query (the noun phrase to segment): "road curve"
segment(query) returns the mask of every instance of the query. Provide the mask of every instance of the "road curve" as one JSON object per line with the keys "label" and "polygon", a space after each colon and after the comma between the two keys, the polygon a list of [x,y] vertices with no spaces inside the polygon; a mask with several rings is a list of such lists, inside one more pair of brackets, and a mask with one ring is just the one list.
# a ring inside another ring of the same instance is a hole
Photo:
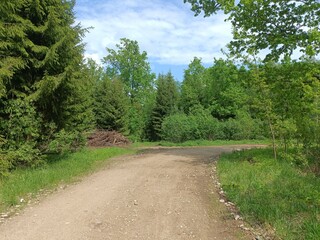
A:
{"label": "road curve", "polygon": [[0,240],[7,240],[112,240],[132,239],[169,240],[192,239],[203,240],[216,239],[220,240],[253,239],[238,227],[239,221],[233,220],[224,205],[220,201],[212,180],[212,164],[222,152],[229,152],[241,146],[226,146],[224,147],[209,147],[158,149],[148,150],[141,154],[133,156],[118,158],[109,166],[77,183],[53,194],[45,198],[38,204],[29,206],[18,216],[12,218],[0,225]]}

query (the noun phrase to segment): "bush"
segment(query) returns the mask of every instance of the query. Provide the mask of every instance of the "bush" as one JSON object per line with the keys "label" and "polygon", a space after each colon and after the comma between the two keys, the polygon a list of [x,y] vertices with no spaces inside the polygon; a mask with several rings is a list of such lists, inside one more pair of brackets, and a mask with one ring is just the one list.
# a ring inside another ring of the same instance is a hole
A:
{"label": "bush", "polygon": [[264,131],[261,123],[257,120],[251,118],[248,114],[240,113],[238,115],[235,119],[230,119],[224,122],[220,122],[215,118],[213,118],[209,112],[201,108],[193,109],[192,113],[188,115],[182,113],[169,116],[165,118],[162,124],[162,136],[163,140],[174,142],[183,142],[189,140],[239,140],[260,139],[264,138]]}
{"label": "bush", "polygon": [[85,136],[82,133],[74,131],[75,132],[68,132],[63,129],[55,134],[54,135],[54,139],[48,144],[47,151],[51,153],[64,153],[76,150],[84,146],[86,142]]}
{"label": "bush", "polygon": [[214,118],[208,113],[204,110],[200,109],[201,110],[195,111],[190,115],[187,115],[182,113],[171,115],[165,118],[162,124],[162,130],[161,135],[164,140],[174,142],[183,142],[189,140],[196,140],[200,139],[205,140],[215,140],[224,138],[224,134],[218,120]]}
{"label": "bush", "polygon": [[9,167],[37,167],[42,165],[45,163],[44,160],[43,155],[40,151],[40,150],[36,148],[34,143],[29,142],[25,142],[27,143],[22,144],[17,148],[11,148],[6,151],[6,158],[9,165]]}
{"label": "bush", "polygon": [[239,113],[235,119],[230,119],[224,122],[221,122],[221,128],[223,129],[225,140],[241,140],[258,139],[262,139],[266,135],[263,126],[262,128],[262,124],[259,120],[251,118],[248,114],[244,113]]}
{"label": "bush", "polygon": [[195,139],[192,137],[194,137],[192,133],[193,129],[192,125],[193,125],[192,121],[187,115],[183,114],[175,114],[165,118],[162,124],[162,128],[161,135],[164,140],[174,142],[182,142],[187,140],[191,140]]}
{"label": "bush", "polygon": [[37,166],[43,163],[42,154],[38,148],[37,143],[40,138],[41,124],[41,118],[39,114],[37,114],[34,104],[26,99],[19,98],[17,99],[7,101],[4,105],[4,109],[0,111],[0,117],[3,116],[0,122],[0,127],[1,137],[0,142],[1,164],[0,169],[1,175],[6,175],[9,169],[20,166],[27,167],[31,166],[32,167]]}
{"label": "bush", "polygon": [[216,118],[213,118],[209,111],[206,110],[201,107],[192,110],[192,112],[190,116],[189,116],[192,120],[194,128],[194,139],[209,140],[225,139],[224,138],[224,133],[219,122]]}
{"label": "bush", "polygon": [[12,165],[6,156],[6,154],[2,153],[0,153],[0,178],[8,176],[9,172],[9,170],[12,166]]}

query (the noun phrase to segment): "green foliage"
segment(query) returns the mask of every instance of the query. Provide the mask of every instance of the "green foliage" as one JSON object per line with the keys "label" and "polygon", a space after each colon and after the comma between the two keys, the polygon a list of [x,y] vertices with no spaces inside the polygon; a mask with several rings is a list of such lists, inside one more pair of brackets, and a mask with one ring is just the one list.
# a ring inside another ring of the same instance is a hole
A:
{"label": "green foliage", "polygon": [[178,92],[176,84],[173,77],[170,72],[165,75],[159,75],[157,81],[157,88],[156,99],[151,118],[150,127],[152,132],[150,138],[153,140],[161,140],[161,130],[163,119],[167,116],[177,111],[177,106]]}
{"label": "green foliage", "polygon": [[5,161],[9,162],[9,166],[13,168],[22,167],[37,167],[41,166],[45,163],[43,155],[39,149],[31,142],[25,142],[27,143],[22,143],[15,148],[11,148],[6,151],[5,152],[6,156],[5,157]]}
{"label": "green foliage", "polygon": [[[282,239],[318,239],[320,236],[319,219],[316,219],[320,209],[319,195],[320,193],[320,180],[312,174],[302,173],[300,168],[281,158],[276,162],[272,157],[272,151],[269,149],[257,149],[255,150],[237,152],[227,155],[223,155],[218,164],[218,173],[222,187],[226,194],[228,199],[237,205],[245,219],[253,224],[265,225],[270,226],[275,229],[278,237]],[[297,157],[292,155],[293,158]]]}
{"label": "green foliage", "polygon": [[0,111],[0,115],[9,117],[0,122],[0,130],[3,135],[4,141],[1,145],[1,148],[4,155],[3,157],[4,163],[2,164],[2,168],[6,167],[29,166],[33,167],[42,163],[42,155],[37,145],[40,135],[41,117],[37,114],[33,104],[25,99],[17,99],[8,101],[4,105],[4,109]]}
{"label": "green foliage", "polygon": [[128,133],[133,141],[141,140],[145,136],[147,135],[147,126],[150,125],[150,117],[152,106],[154,102],[155,94],[154,82],[155,76],[151,71],[150,65],[147,59],[147,53],[143,51],[142,54],[137,41],[129,40],[131,39],[122,38],[119,44],[116,45],[116,49],[107,48],[108,54],[104,59],[104,62],[106,66],[106,75],[112,79],[119,79],[124,85],[126,95],[130,100],[128,115]]}
{"label": "green foliage", "polygon": [[12,165],[9,159],[8,160],[8,156],[4,153],[0,153],[0,181],[3,178],[8,176],[9,174],[9,170],[12,169]]}
{"label": "green foliage", "polygon": [[248,113],[244,112],[239,112],[235,118],[233,119],[228,119],[227,121],[223,122],[220,123],[223,129],[224,135],[224,139],[229,140],[238,140],[261,139],[265,138],[266,134],[263,125],[262,121],[258,119],[253,119]]}
{"label": "green foliage", "polygon": [[148,91],[152,90],[154,84],[154,80],[155,76],[151,72],[150,64],[147,60],[147,54],[144,50],[141,54],[140,49],[137,41],[132,40],[124,38],[120,39],[120,44],[116,44],[116,50],[107,48],[108,55],[104,58],[104,62],[106,65],[107,70],[107,75],[112,78],[118,77],[122,80],[126,87],[126,93],[132,100],[137,102],[144,103],[148,95]]}
{"label": "green foliage", "polygon": [[42,154],[48,150],[48,145],[58,134],[62,129],[68,133],[87,131],[93,125],[91,91],[92,85],[85,76],[82,61],[83,46],[80,42],[85,30],[74,24],[74,15],[73,11],[74,1],[48,0],[39,1],[27,0],[19,0],[9,1],[5,0],[0,7],[0,121],[0,134],[5,140],[1,147],[1,153],[5,154],[9,168],[21,166],[38,166],[42,161]]}
{"label": "green foliage", "polygon": [[194,58],[187,68],[184,73],[184,79],[181,85],[181,94],[180,103],[181,107],[186,114],[190,113],[190,110],[196,106],[204,103],[204,93],[206,88],[205,77],[205,73],[206,69],[202,64],[200,59]]}
{"label": "green foliage", "polygon": [[221,120],[225,120],[229,118],[233,118],[236,116],[236,112],[242,108],[243,108],[247,101],[248,96],[242,83],[243,79],[241,79],[243,69],[238,69],[232,61],[219,59],[220,60],[215,60],[213,66],[208,68],[206,73],[205,94],[205,107],[211,109],[212,115],[217,118]]}
{"label": "green foliage", "polygon": [[184,114],[180,113],[181,114],[177,114],[171,115],[165,118],[162,124],[162,139],[176,143],[183,142],[187,140],[194,139],[193,136],[193,124],[191,118]]}
{"label": "green foliage", "polygon": [[101,80],[96,83],[94,95],[94,110],[96,121],[97,127],[101,129],[113,130],[118,131],[123,133],[127,133],[128,129],[129,100],[125,93],[124,87],[122,82],[118,79],[111,80],[107,77],[103,77],[105,78]]}
{"label": "green foliage", "polygon": [[72,132],[68,131],[68,132],[63,129],[53,135],[53,139],[54,140],[50,141],[47,147],[47,153],[54,153],[63,154],[68,152],[77,150],[85,145],[86,141],[85,135],[81,132],[76,131]]}
{"label": "green foliage", "polygon": [[128,113],[129,122],[128,126],[129,132],[129,137],[132,142],[136,142],[141,140],[144,133],[144,127],[145,129],[147,119],[146,119],[142,108],[140,104],[135,103],[131,105],[131,106]]}
{"label": "green foliage", "polygon": [[162,137],[164,140],[179,143],[184,142],[188,140],[193,140],[202,139],[209,140],[224,139],[223,131],[217,119],[213,118],[208,112],[199,108],[201,110],[194,110],[192,115],[188,115],[181,113],[171,115],[165,118],[162,124]]}
{"label": "green foliage", "polygon": [[1,116],[4,116],[0,124],[1,134],[5,140],[2,144],[2,148],[7,148],[14,147],[18,146],[26,141],[32,142],[36,142],[40,135],[39,131],[41,123],[41,119],[39,115],[36,111],[34,104],[26,99],[21,99],[17,98],[19,99],[10,100],[4,103],[3,107],[0,111]]}
{"label": "green foliage", "polygon": [[209,111],[204,109],[200,106],[196,107],[196,105],[191,111],[191,115],[188,116],[191,117],[193,126],[193,139],[187,139],[190,140],[197,139],[210,140],[225,139],[225,137],[221,123],[215,118],[213,118]]}
{"label": "green foliage", "polygon": [[233,24],[233,39],[228,46],[232,54],[237,55],[244,53],[251,55],[255,55],[262,50],[268,50],[271,52],[267,55],[266,59],[278,60],[282,56],[291,56],[294,49],[299,49],[309,56],[314,56],[319,53],[320,37],[319,31],[320,17],[319,13],[320,3],[316,0],[297,1],[283,0],[270,0],[264,1],[242,0],[238,1],[230,0],[183,0],[192,4],[192,9],[197,16],[203,11],[206,17],[216,13],[217,11],[222,10],[229,14],[228,20]]}
{"label": "green foliage", "polygon": [[265,121],[269,128],[273,139],[281,139],[286,149],[293,140],[298,140],[298,142],[303,143],[305,147],[310,147],[315,144],[318,144],[318,132],[319,134],[318,122],[319,108],[318,110],[319,94],[318,88],[319,83],[316,72],[319,70],[319,62],[313,61],[308,61],[294,62],[287,60],[280,64],[270,63],[259,66],[252,66],[247,83],[247,87],[251,92],[251,97],[249,101],[251,111],[258,117]]}

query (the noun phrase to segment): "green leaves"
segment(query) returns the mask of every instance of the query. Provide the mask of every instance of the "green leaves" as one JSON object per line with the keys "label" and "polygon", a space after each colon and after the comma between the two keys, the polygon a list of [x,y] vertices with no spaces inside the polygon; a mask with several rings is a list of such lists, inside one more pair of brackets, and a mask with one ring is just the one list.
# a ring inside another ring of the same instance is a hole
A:
{"label": "green leaves", "polygon": [[195,58],[191,62],[187,68],[184,73],[184,79],[181,86],[181,93],[180,104],[182,108],[185,113],[189,113],[191,109],[200,104],[204,104],[205,91],[206,87],[205,76],[206,69],[202,64],[201,59]]}
{"label": "green leaves", "polygon": [[319,36],[320,22],[320,2],[316,0],[295,1],[287,0],[269,0],[261,1],[243,0],[239,1],[227,0],[222,1],[216,0],[184,0],[191,3],[193,11],[198,15],[203,11],[206,17],[216,13],[219,10],[224,10],[225,13],[229,13],[227,20],[231,22],[233,27],[233,35],[234,39],[228,45],[230,52],[233,56],[256,55],[262,51],[267,51],[268,53],[265,59],[277,61],[287,56],[291,56],[294,50],[299,50],[307,56],[312,57],[318,54],[320,50],[320,40]]}
{"label": "green leaves", "polygon": [[121,81],[124,85],[125,93],[130,101],[128,127],[129,133],[134,141],[141,139],[146,127],[148,121],[149,113],[151,110],[151,104],[153,103],[155,90],[154,85],[155,75],[151,71],[150,65],[147,59],[147,52],[141,52],[137,41],[124,38],[122,38],[119,44],[116,45],[116,49],[107,48],[108,54],[103,60],[106,67],[106,76],[112,80],[116,79]]}
{"label": "green leaves", "polygon": [[137,41],[132,40],[124,38],[122,38],[119,44],[116,45],[117,50],[107,48],[108,54],[104,59],[104,63],[106,64],[107,74],[112,78],[118,77],[122,80],[126,87],[126,91],[128,95],[133,100],[142,103],[146,100],[145,97],[148,92],[153,88],[155,75],[151,73],[150,63],[147,60],[147,53],[143,51],[142,54]]}

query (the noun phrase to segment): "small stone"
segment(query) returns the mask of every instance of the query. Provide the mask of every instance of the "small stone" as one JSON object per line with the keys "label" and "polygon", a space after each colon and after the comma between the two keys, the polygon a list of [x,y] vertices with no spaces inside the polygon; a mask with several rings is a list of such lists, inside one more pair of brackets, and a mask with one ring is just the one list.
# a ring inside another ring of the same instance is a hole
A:
{"label": "small stone", "polygon": [[102,224],[102,222],[98,220],[94,223],[95,227],[101,226]]}
{"label": "small stone", "polygon": [[138,205],[138,204],[137,200],[134,200],[134,205]]}
{"label": "small stone", "polygon": [[25,201],[22,197],[20,200],[20,203],[26,202]]}
{"label": "small stone", "polygon": [[234,220],[241,220],[242,219],[241,216],[237,215],[236,214],[234,218],[236,219]]}
{"label": "small stone", "polygon": [[218,200],[221,202],[219,203],[225,203],[225,200],[223,199]]}

